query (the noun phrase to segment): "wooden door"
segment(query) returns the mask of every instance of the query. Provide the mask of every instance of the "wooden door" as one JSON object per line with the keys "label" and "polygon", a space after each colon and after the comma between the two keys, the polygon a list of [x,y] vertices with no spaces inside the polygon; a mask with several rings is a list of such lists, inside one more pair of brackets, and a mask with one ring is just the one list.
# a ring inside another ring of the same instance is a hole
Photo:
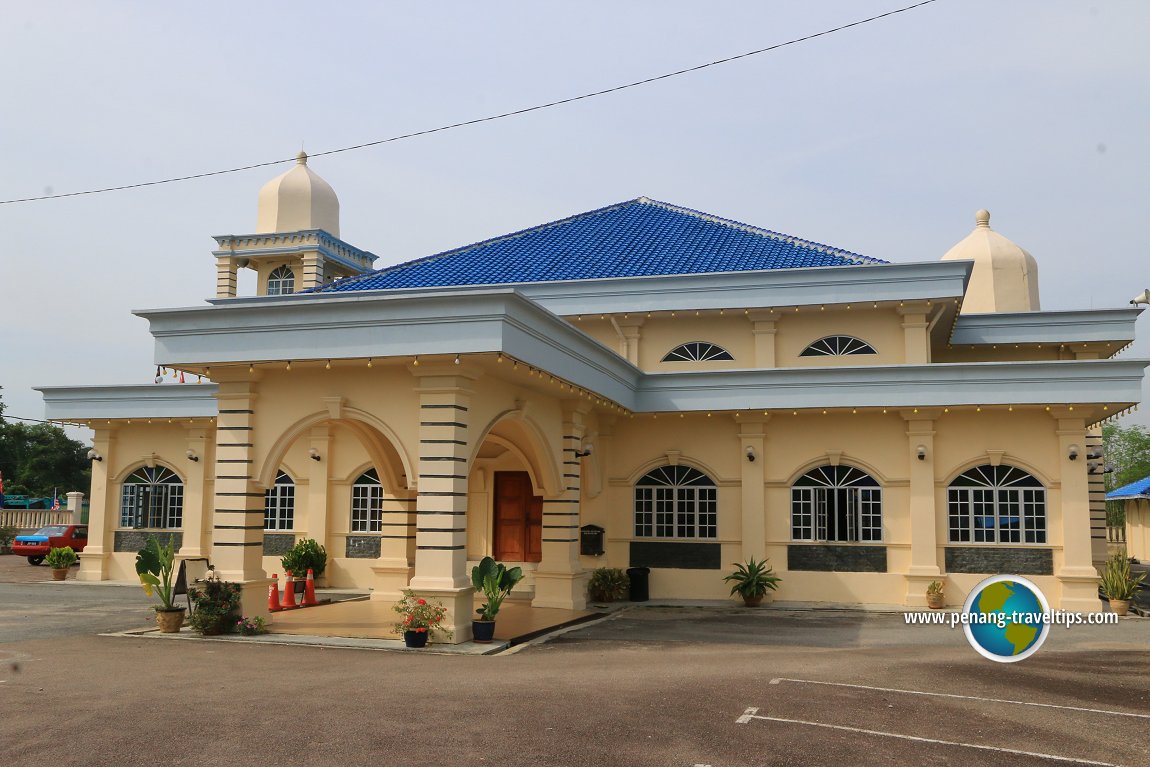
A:
{"label": "wooden door", "polygon": [[494,483],[493,555],[496,560],[515,562],[540,562],[542,553],[542,497],[532,495],[531,481],[527,472],[496,472]]}

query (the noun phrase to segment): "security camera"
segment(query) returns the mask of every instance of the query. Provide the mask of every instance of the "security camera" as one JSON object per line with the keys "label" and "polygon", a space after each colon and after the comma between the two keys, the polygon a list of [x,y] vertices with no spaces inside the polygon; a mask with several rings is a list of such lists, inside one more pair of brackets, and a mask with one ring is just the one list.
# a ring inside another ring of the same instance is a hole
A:
{"label": "security camera", "polygon": [[1129,302],[1131,305],[1144,304],[1150,305],[1150,289],[1146,289],[1141,293],[1136,296]]}
{"label": "security camera", "polygon": [[746,457],[749,462],[754,462],[756,459],[756,455],[753,446],[747,446],[745,453]]}

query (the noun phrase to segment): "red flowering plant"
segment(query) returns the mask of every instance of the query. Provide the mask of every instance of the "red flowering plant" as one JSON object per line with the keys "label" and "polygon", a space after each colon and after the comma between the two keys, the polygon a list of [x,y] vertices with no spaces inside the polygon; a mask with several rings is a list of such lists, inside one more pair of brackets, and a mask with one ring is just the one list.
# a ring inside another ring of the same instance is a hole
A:
{"label": "red flowering plant", "polygon": [[393,610],[403,618],[395,624],[395,632],[401,634],[408,631],[417,632],[438,632],[448,639],[452,638],[452,631],[442,626],[447,617],[447,608],[437,601],[432,603],[421,597],[417,597],[410,589],[402,591],[402,599],[393,606]]}

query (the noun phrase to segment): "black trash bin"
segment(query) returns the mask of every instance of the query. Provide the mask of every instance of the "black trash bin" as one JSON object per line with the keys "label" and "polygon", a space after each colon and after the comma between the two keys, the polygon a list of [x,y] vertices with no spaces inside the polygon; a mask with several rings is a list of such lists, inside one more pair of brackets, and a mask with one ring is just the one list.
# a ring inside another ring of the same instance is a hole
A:
{"label": "black trash bin", "polygon": [[649,578],[650,568],[646,567],[633,567],[626,570],[629,580],[629,598],[631,602],[644,602],[649,600]]}

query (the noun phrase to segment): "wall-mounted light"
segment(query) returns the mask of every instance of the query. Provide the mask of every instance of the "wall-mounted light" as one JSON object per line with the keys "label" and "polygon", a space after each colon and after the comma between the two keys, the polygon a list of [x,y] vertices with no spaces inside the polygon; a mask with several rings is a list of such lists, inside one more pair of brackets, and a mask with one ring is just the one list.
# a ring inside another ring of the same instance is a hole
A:
{"label": "wall-mounted light", "polygon": [[1079,449],[1078,445],[1074,444],[1069,446],[1068,451],[1068,459],[1072,461],[1077,460],[1079,453]]}
{"label": "wall-mounted light", "polygon": [[747,446],[745,453],[746,458],[748,462],[754,462],[756,459],[756,454],[754,448],[751,446]]}
{"label": "wall-mounted light", "polygon": [[1088,449],[1086,457],[1091,460],[1095,460],[1103,457],[1102,449],[1099,447],[1095,447]]}
{"label": "wall-mounted light", "polygon": [[102,461],[103,457],[94,449],[89,449],[87,452],[87,459],[94,461]]}
{"label": "wall-mounted light", "polygon": [[199,457],[196,452],[192,449],[188,449],[186,452],[187,459],[193,462],[199,462]]}
{"label": "wall-mounted light", "polygon": [[315,448],[310,448],[308,454],[311,459],[318,462],[321,458],[319,451]]}
{"label": "wall-mounted light", "polygon": [[916,454],[917,458],[921,461],[925,461],[927,453],[926,446],[919,444],[916,449]]}
{"label": "wall-mounted light", "polygon": [[585,444],[581,449],[575,451],[574,455],[580,458],[587,457],[591,455],[593,451],[593,445],[589,444]]}

